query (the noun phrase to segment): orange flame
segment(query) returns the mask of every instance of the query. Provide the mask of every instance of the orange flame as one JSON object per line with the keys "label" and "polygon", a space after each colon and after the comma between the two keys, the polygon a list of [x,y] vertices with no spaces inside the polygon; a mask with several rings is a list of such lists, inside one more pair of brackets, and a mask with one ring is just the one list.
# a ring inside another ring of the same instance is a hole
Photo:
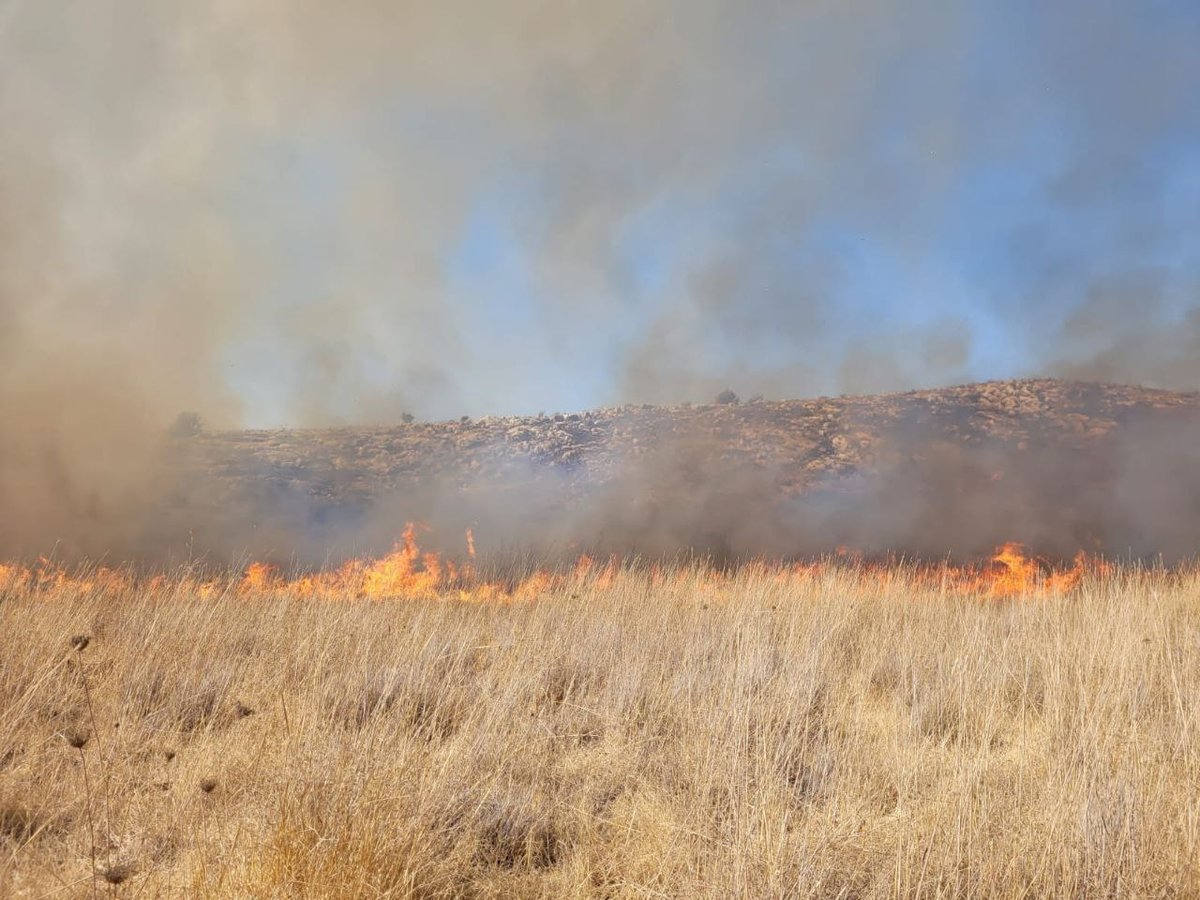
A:
{"label": "orange flame", "polygon": [[991,568],[984,573],[984,581],[979,587],[997,597],[1012,597],[1035,593],[1063,593],[1076,587],[1092,564],[1086,554],[1080,551],[1070,569],[1055,570],[1042,561],[1029,557],[1020,543],[1011,542],[1000,546],[993,557]]}
{"label": "orange flame", "polygon": [[999,548],[993,557],[993,568],[989,574],[988,585],[992,593],[1001,596],[1019,595],[1037,584],[1040,570],[1036,562],[1025,555],[1023,547],[1017,543],[1006,543]]}
{"label": "orange flame", "polygon": [[244,593],[249,592],[260,592],[272,588],[279,580],[279,568],[269,563],[255,562],[247,567],[239,586],[239,590]]}

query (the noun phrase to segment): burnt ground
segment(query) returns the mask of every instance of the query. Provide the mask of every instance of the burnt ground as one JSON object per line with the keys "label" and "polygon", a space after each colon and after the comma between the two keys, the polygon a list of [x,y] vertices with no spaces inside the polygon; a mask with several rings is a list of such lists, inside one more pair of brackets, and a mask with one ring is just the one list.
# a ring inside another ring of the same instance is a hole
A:
{"label": "burnt ground", "polygon": [[660,407],[626,405],[580,413],[352,428],[222,432],[173,441],[167,452],[183,464],[154,527],[165,541],[181,534],[217,553],[255,552],[307,561],[386,548],[407,519],[430,522],[427,542],[459,548],[465,527],[474,527],[483,547],[669,554],[689,550],[718,555],[805,555],[847,546],[870,553],[897,552],[923,556],[974,555],[1006,540],[1021,540],[1046,555],[1063,556],[1085,549],[1117,556],[1188,556],[1200,543],[1200,394],[1054,380],[1017,380],[887,395]]}

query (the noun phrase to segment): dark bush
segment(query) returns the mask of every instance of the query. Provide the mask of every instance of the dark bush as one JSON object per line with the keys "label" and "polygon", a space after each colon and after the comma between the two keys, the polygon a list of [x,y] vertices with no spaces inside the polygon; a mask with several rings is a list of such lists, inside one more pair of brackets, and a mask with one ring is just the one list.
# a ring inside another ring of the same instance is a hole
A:
{"label": "dark bush", "polygon": [[735,405],[739,403],[738,395],[729,389],[725,389],[715,397],[715,403],[722,405]]}
{"label": "dark bush", "polygon": [[203,423],[201,417],[195,412],[186,411],[179,414],[168,428],[168,435],[173,438],[189,438],[197,436],[203,432]]}

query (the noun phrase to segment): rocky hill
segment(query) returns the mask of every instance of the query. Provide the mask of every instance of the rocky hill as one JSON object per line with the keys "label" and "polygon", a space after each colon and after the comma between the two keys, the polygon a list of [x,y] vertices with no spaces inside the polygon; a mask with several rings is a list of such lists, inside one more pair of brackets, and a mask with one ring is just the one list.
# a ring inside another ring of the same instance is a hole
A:
{"label": "rocky hill", "polygon": [[461,527],[480,527],[505,546],[551,541],[649,553],[689,548],[722,553],[808,553],[848,544],[868,552],[971,553],[997,540],[1023,539],[1057,555],[1083,548],[1118,553],[1181,553],[1200,548],[1200,505],[1193,503],[1200,477],[1192,440],[1200,435],[1200,394],[1053,380],[1016,380],[886,395],[659,407],[628,405],[566,415],[503,417],[379,427],[228,432],[200,435],[179,448],[193,474],[172,501],[180,516],[208,523],[222,509],[225,530],[241,532],[246,522],[294,552],[300,542],[319,548],[352,535],[357,545],[374,546],[391,537],[403,519],[433,520],[435,532],[461,535]]}

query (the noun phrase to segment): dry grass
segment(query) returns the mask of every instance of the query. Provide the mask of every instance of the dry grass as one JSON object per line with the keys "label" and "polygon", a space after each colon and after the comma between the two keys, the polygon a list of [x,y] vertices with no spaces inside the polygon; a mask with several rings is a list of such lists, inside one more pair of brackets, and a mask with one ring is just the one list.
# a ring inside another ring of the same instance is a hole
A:
{"label": "dry grass", "polygon": [[849,571],[784,583],[753,567],[723,581],[686,568],[659,582],[629,571],[607,584],[585,576],[529,603],[314,601],[279,596],[199,598],[176,586],[111,595],[64,587],[42,594],[0,593],[0,895],[280,897],[577,897],[1194,896],[1200,893],[1200,586],[1194,577],[1121,573],[1086,583],[1066,597],[999,601],[936,595],[905,580]]}

